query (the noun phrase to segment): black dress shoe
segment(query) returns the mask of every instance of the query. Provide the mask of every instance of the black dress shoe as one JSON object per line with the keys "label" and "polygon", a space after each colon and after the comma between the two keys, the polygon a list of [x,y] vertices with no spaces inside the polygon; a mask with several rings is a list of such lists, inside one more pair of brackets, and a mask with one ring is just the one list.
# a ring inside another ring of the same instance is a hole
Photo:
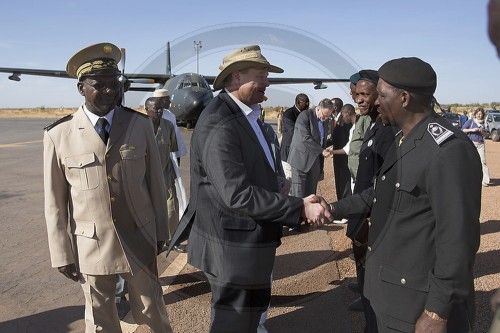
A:
{"label": "black dress shoe", "polygon": [[130,306],[128,300],[124,297],[122,297],[119,303],[115,303],[116,306],[119,319],[122,320],[127,314],[130,310]]}
{"label": "black dress shoe", "polygon": [[186,247],[183,245],[174,245],[172,249],[177,252],[180,253],[186,253]]}
{"label": "black dress shoe", "polygon": [[348,310],[351,311],[359,311],[359,312],[363,311],[363,304],[361,298],[362,297],[359,297],[350,304],[349,303]]}

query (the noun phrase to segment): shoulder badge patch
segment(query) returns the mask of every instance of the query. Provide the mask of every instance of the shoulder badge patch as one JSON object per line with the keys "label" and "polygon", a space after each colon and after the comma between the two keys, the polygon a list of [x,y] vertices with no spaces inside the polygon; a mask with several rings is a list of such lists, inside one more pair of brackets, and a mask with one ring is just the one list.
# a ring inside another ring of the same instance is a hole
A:
{"label": "shoulder badge patch", "polygon": [[51,124],[44,127],[44,130],[48,131],[59,124],[71,119],[73,116],[74,115],[71,114],[67,115],[62,118],[57,120]]}
{"label": "shoulder badge patch", "polygon": [[437,123],[429,123],[428,125],[428,129],[427,129],[431,136],[438,145],[440,145],[448,138],[453,135],[453,132],[447,129],[441,125]]}

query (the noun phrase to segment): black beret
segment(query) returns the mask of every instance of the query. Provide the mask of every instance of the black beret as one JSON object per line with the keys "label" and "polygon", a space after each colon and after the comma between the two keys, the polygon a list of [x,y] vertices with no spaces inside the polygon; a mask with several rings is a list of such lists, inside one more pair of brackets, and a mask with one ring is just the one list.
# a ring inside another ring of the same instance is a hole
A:
{"label": "black beret", "polygon": [[359,80],[360,76],[358,72],[350,76],[350,79],[349,79],[352,84],[356,85]]}
{"label": "black beret", "polygon": [[394,87],[419,94],[432,96],[436,90],[437,82],[437,76],[431,65],[415,57],[409,57],[390,60],[380,67],[378,72],[381,79]]}
{"label": "black beret", "polygon": [[359,72],[359,76],[360,74],[359,80],[365,80],[373,83],[376,85],[378,81],[379,77],[379,75],[377,71],[373,70],[362,70],[360,71]]}

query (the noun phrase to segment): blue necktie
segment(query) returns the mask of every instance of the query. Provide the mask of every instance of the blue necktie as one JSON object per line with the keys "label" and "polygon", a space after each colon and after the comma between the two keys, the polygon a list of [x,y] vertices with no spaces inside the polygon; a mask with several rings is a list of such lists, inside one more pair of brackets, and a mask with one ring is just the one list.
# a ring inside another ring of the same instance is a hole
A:
{"label": "blue necktie", "polygon": [[106,127],[108,124],[106,118],[102,117],[98,119],[97,123],[99,130],[99,135],[105,144],[107,144],[107,143],[109,136],[108,132],[106,131]]}

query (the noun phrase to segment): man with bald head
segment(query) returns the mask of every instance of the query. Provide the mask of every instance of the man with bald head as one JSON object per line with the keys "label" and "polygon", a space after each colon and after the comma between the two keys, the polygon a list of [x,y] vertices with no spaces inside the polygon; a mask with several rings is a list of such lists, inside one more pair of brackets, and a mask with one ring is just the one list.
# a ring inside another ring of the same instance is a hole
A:
{"label": "man with bald head", "polygon": [[367,245],[366,270],[364,292],[376,314],[379,332],[451,332],[455,333],[470,332],[474,321],[474,287],[473,268],[474,258],[479,246],[479,222],[481,199],[481,163],[475,147],[463,132],[455,128],[433,110],[433,97],[437,84],[437,75],[429,64],[417,58],[399,58],[385,63],[378,71],[380,78],[377,85],[378,97],[376,101],[383,123],[401,129],[376,177],[374,185],[366,190],[331,205],[336,215],[370,214],[370,231]]}

